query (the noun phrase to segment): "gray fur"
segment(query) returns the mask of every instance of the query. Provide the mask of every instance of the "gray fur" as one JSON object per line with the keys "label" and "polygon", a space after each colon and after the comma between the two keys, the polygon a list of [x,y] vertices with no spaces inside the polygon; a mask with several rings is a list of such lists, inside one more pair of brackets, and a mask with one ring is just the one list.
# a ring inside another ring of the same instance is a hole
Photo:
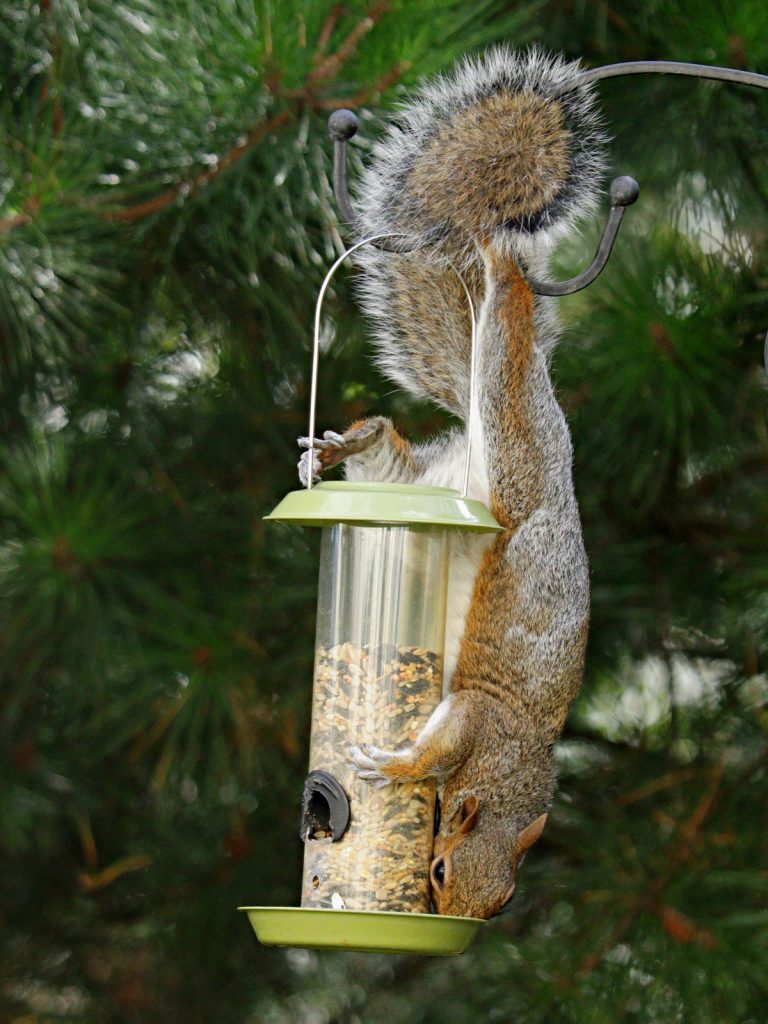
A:
{"label": "gray fur", "polygon": [[[494,92],[526,90],[545,97],[559,96],[574,151],[567,183],[533,231],[493,224],[494,241],[517,255],[539,279],[547,279],[548,256],[555,242],[569,230],[578,218],[595,210],[604,169],[605,136],[596,112],[592,87],[582,85],[559,94],[578,76],[581,64],[550,55],[536,47],[520,52],[497,46],[481,58],[465,58],[452,73],[432,80],[406,102],[373,150],[373,158],[358,183],[356,204],[361,216],[361,238],[388,232],[419,238],[435,227],[419,198],[407,192],[407,177],[412,165],[442,123]],[[364,270],[360,286],[360,300],[372,323],[378,364],[391,379],[410,391],[432,399],[456,415],[463,415],[468,402],[468,317],[465,309],[445,300],[454,276],[447,260],[468,277],[478,306],[482,291],[471,283],[482,267],[473,237],[453,229],[441,243],[407,256],[398,256],[367,246],[355,257]],[[398,295],[402,293],[402,280],[411,274],[415,266],[426,280],[420,286],[438,311],[443,329],[440,346],[430,346],[429,336],[421,343],[408,332],[412,304],[405,310],[398,309]],[[553,346],[557,335],[551,324],[545,335]]]}
{"label": "gray fur", "polygon": [[[535,233],[539,249],[542,234],[561,237],[576,218],[593,209],[597,201],[597,190],[605,168],[604,150],[606,136],[596,111],[593,86],[581,84],[569,89],[583,69],[579,61],[567,61],[561,56],[548,54],[538,46],[516,52],[505,46],[491,48],[482,58],[465,57],[450,74],[433,78],[405,103],[384,135],[372,148],[373,161],[358,184],[357,194],[364,235],[391,231],[412,234],[414,223],[419,224],[424,215],[417,197],[407,195],[405,181],[409,168],[442,123],[493,93],[503,90],[534,93],[546,97],[557,97],[564,106],[567,125],[576,144],[567,188]],[[527,232],[513,231],[517,244],[527,251]]]}

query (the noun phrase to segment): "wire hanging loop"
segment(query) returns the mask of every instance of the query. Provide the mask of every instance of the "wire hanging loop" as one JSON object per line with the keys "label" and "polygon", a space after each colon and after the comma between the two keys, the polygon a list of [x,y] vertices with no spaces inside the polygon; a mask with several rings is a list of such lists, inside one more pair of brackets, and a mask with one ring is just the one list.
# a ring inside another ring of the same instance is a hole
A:
{"label": "wire hanging loop", "polygon": [[[308,467],[306,489],[311,490],[313,481],[317,386],[318,378],[322,306],[325,294],[336,271],[347,258],[363,246],[397,238],[408,238],[404,235],[387,233],[365,238],[348,248],[333,264],[326,275],[319,292],[315,310],[308,432]],[[470,372],[470,393],[469,412],[466,423],[467,441],[462,496],[466,497],[468,493],[471,458],[471,426],[477,416],[477,328],[475,308],[469,289],[464,278],[456,267],[449,261],[443,259],[442,262],[455,273],[464,291],[467,300],[470,316],[471,339]]]}

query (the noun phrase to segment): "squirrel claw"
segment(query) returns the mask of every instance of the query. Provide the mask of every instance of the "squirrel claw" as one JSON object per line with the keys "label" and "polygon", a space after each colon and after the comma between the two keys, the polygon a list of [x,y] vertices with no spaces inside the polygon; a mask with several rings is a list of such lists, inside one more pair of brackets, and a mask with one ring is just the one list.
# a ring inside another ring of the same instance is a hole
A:
{"label": "squirrel claw", "polygon": [[308,450],[303,453],[298,464],[299,476],[302,485],[306,487],[308,483],[310,447],[312,451],[312,483],[318,482],[321,478],[323,470],[334,466],[343,460],[346,454],[346,441],[343,436],[333,431],[326,431],[322,439],[316,439],[312,440],[308,437],[300,437],[296,440],[299,446]]}
{"label": "squirrel claw", "polygon": [[349,746],[348,751],[349,759],[348,764],[360,779],[377,788],[390,784],[393,780],[386,774],[385,766],[392,761],[394,755],[373,746],[363,744],[359,746]]}
{"label": "squirrel claw", "polygon": [[323,437],[324,441],[334,447],[339,448],[344,447],[346,443],[345,438],[340,434],[334,431],[324,431]]}
{"label": "squirrel claw", "polygon": [[391,780],[377,772],[366,772],[362,771],[357,773],[358,778],[374,788],[379,789],[391,784]]}
{"label": "squirrel claw", "polygon": [[[322,439],[314,439],[311,443],[311,447],[316,450],[321,451],[331,449],[338,449],[344,447],[345,441],[342,435],[332,431],[325,431]],[[308,449],[310,448],[310,439],[307,437],[300,437],[296,440],[299,446]]]}
{"label": "squirrel claw", "polygon": [[[302,455],[298,463],[298,472],[300,483],[306,488],[309,476],[309,464],[310,452],[306,451]],[[322,472],[322,465],[318,453],[314,451],[313,455],[312,476],[312,482],[316,483],[320,481]]]}

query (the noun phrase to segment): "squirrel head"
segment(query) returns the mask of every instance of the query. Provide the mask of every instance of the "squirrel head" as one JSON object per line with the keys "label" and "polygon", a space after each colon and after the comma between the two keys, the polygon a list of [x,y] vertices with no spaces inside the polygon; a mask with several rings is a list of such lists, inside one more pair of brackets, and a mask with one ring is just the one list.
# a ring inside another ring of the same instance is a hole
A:
{"label": "squirrel head", "polygon": [[498,913],[513,895],[519,866],[525,854],[541,835],[548,817],[545,812],[517,833],[510,830],[509,820],[482,808],[476,796],[472,794],[463,800],[457,812],[435,838],[434,855],[430,871],[433,900],[438,913],[442,914],[487,919]]}

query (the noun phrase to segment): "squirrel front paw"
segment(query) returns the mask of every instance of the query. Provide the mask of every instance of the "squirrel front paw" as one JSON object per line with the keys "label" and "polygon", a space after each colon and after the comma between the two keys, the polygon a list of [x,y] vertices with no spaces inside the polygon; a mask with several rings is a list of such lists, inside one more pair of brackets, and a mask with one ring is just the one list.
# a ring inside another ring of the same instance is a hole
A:
{"label": "squirrel front paw", "polygon": [[368,744],[348,747],[348,764],[360,779],[377,788],[393,783],[414,781],[422,777],[410,760],[408,750],[400,751],[387,751]]}
{"label": "squirrel front paw", "polygon": [[[333,431],[326,431],[321,439],[314,440],[311,444],[313,455],[311,471],[313,482],[319,481],[324,470],[338,464],[351,456],[357,456],[372,450],[377,450],[386,437],[391,438],[390,457],[377,467],[382,476],[364,477],[368,479],[396,479],[389,475],[397,465],[398,458],[409,466],[412,456],[410,447],[394,430],[390,421],[384,417],[375,416],[353,423],[343,435]],[[310,454],[308,450],[302,456],[298,464],[299,476],[303,485],[307,486],[310,473]],[[299,447],[310,449],[310,438],[300,437],[298,441]]]}
{"label": "squirrel front paw", "polygon": [[343,436],[333,431],[325,431],[322,439],[315,439],[311,445],[312,451],[310,452],[310,439],[306,437],[300,437],[297,442],[299,446],[308,449],[302,454],[298,463],[298,472],[301,485],[307,487],[310,471],[309,461],[312,455],[312,483],[320,481],[323,470],[332,467],[342,460],[344,456],[345,440]]}

